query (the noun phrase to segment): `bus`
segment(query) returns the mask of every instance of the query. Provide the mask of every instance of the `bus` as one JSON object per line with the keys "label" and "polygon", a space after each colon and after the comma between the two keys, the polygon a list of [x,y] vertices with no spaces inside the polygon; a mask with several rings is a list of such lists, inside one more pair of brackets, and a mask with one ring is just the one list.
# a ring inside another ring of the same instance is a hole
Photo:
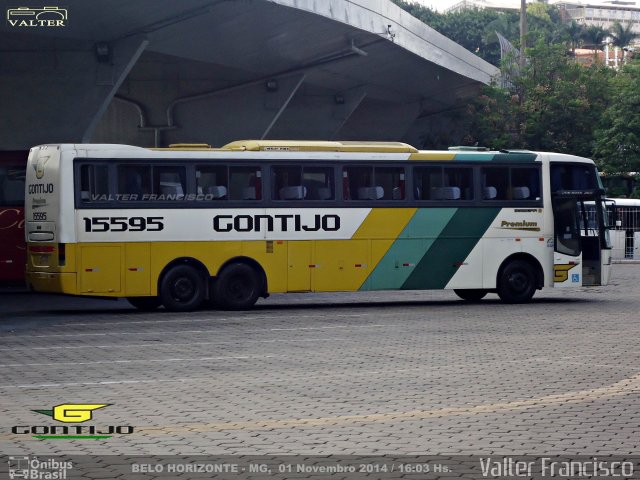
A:
{"label": "bus", "polygon": [[[271,293],[414,289],[451,289],[462,299],[475,302],[494,292],[506,303],[528,302],[541,287],[574,287],[608,284],[611,265],[604,191],[593,161],[565,154],[479,150],[421,151],[401,142],[368,142],[245,140],[217,148],[196,144],[180,144],[158,149],[106,144],[60,144],[32,147],[28,160],[26,196],[27,281],[33,290],[85,296],[123,297],[140,310],[153,310],[161,305],[171,311],[191,311],[209,303],[224,309],[248,309]],[[596,222],[587,222],[585,202],[597,204]]]}
{"label": "bus", "polygon": [[25,233],[24,231],[25,167],[27,156],[26,152],[0,152],[0,285],[24,283],[26,256]]}
{"label": "bus", "polygon": [[607,198],[607,207],[611,225],[612,259],[616,261],[625,259],[640,260],[640,199],[624,198]]}

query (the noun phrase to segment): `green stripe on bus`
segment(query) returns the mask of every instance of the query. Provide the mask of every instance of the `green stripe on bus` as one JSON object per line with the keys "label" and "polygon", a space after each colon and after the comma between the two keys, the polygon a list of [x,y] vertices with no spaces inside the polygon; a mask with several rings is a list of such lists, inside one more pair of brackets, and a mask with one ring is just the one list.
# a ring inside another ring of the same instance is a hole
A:
{"label": "green stripe on bus", "polygon": [[442,289],[447,285],[458,269],[457,263],[464,261],[496,217],[501,208],[463,208],[456,212],[436,240],[430,247],[401,287],[403,289]]}
{"label": "green stripe on bus", "polygon": [[422,208],[417,211],[364,283],[360,290],[400,289],[415,267],[427,251],[440,235],[443,230],[458,209],[454,208]]}
{"label": "green stripe on bus", "polygon": [[454,156],[454,161],[480,161],[489,162],[493,160],[494,155],[483,153],[456,153],[455,158]]}

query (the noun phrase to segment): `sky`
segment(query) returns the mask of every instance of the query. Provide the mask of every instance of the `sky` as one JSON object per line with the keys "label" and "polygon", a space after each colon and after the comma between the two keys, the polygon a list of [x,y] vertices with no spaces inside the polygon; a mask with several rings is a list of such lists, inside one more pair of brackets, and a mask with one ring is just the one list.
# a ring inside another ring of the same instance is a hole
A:
{"label": "sky", "polygon": [[[442,11],[454,4],[460,0],[413,0],[438,11]],[[583,3],[599,4],[604,3],[600,0],[583,0]],[[510,3],[513,3],[514,6],[519,6],[520,2],[519,0],[510,0]],[[636,5],[640,5],[640,3],[636,0]],[[527,0],[528,2],[531,0]]]}

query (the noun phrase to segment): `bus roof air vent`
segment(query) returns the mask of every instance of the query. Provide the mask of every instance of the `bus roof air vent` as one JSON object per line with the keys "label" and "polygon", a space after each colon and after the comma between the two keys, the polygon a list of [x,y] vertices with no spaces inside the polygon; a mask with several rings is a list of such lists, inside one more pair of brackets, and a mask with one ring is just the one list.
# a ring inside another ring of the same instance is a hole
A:
{"label": "bus roof air vent", "polygon": [[462,151],[479,152],[490,151],[490,148],[486,147],[474,146],[452,146],[447,148],[450,151]]}
{"label": "bus roof air vent", "polygon": [[204,143],[177,143],[175,144],[171,144],[170,143],[169,148],[174,149],[212,149],[211,145]]}

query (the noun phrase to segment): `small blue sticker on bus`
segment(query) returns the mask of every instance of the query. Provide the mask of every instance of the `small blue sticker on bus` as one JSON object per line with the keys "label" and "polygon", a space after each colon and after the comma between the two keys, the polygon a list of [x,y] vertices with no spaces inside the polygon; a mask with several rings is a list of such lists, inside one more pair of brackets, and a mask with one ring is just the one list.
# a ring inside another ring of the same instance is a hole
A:
{"label": "small blue sticker on bus", "polygon": [[572,283],[579,283],[580,279],[579,278],[579,274],[572,274]]}

